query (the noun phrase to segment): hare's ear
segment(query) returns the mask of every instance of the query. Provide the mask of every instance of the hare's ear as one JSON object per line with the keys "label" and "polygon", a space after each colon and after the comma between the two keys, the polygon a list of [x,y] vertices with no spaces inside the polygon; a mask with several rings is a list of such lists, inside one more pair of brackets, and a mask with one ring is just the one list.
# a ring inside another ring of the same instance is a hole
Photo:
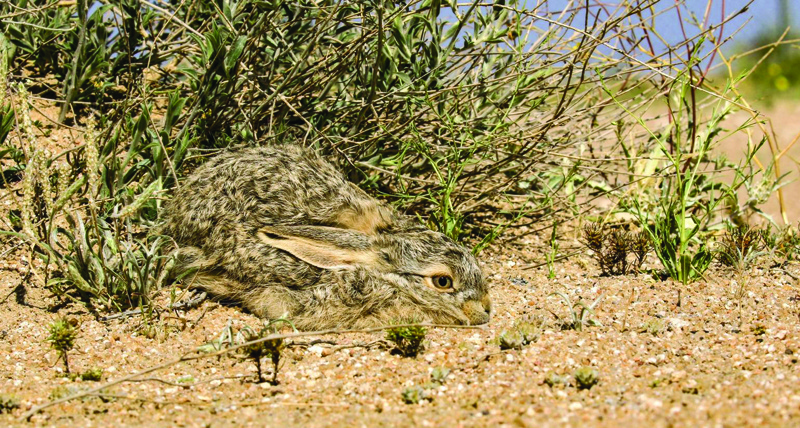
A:
{"label": "hare's ear", "polygon": [[297,258],[316,267],[332,270],[353,269],[358,265],[367,266],[376,266],[380,263],[379,253],[373,249],[369,237],[361,232],[322,226],[269,226],[260,228],[257,234],[261,241],[273,247],[287,252]]}

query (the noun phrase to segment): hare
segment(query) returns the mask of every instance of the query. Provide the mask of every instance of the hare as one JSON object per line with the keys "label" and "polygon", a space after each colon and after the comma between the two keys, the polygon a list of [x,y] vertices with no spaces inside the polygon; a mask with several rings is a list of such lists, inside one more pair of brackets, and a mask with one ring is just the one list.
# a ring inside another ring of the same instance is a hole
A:
{"label": "hare", "polygon": [[426,229],[369,196],[313,151],[292,145],[230,150],[213,158],[190,175],[165,208],[165,221],[160,233],[172,237],[178,248],[174,274],[187,274],[187,282],[224,300],[238,303],[258,316],[272,319],[285,316],[299,329],[358,328],[385,325],[397,320],[412,320],[446,324],[470,325],[487,323],[490,318],[490,299],[481,269],[471,252],[440,233]]}

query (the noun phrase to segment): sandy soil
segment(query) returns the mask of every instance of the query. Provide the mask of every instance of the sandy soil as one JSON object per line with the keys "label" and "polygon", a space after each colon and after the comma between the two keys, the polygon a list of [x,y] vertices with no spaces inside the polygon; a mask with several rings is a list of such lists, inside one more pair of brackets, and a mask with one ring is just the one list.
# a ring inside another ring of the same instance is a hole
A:
{"label": "sandy soil", "polygon": [[[788,426],[800,423],[800,371],[797,364],[800,347],[800,294],[797,281],[780,269],[754,268],[747,277],[745,297],[734,298],[730,272],[717,268],[706,282],[687,286],[654,280],[648,276],[600,277],[593,260],[584,255],[555,266],[555,277],[549,280],[547,268],[526,268],[540,258],[529,250],[540,243],[532,236],[529,241],[505,246],[504,254],[486,253],[483,257],[490,279],[496,312],[489,326],[476,330],[432,329],[427,336],[427,349],[414,359],[392,354],[387,346],[362,346],[385,337],[381,334],[354,334],[320,337],[328,342],[307,346],[312,338],[294,339],[281,364],[277,386],[254,383],[254,364],[231,356],[182,363],[106,390],[103,397],[90,397],[51,407],[26,422],[17,418],[60,392],[94,388],[98,383],[67,380],[56,355],[45,342],[47,325],[59,314],[80,319],[80,335],[70,361],[74,372],[102,367],[105,382],[172,359],[218,337],[228,324],[237,329],[260,321],[234,307],[207,302],[194,309],[163,314],[149,329],[138,317],[101,323],[76,304],[51,313],[47,307],[54,303],[42,290],[26,282],[27,296],[11,293],[21,282],[27,267],[18,260],[4,263],[0,285],[0,307],[0,393],[15,395],[21,407],[0,416],[0,426],[287,426],[709,426]],[[559,329],[556,315],[568,319],[568,307],[551,292],[565,291],[573,301],[602,299],[593,318],[601,324],[581,331]],[[520,320],[544,321],[539,340],[520,349],[500,351],[496,336]],[[577,390],[572,373],[583,365],[598,369],[600,383],[588,390]],[[404,404],[402,390],[420,385],[428,398],[417,404]],[[430,381],[434,368],[451,370],[441,386]],[[566,384],[547,385],[545,379],[565,375]]]}

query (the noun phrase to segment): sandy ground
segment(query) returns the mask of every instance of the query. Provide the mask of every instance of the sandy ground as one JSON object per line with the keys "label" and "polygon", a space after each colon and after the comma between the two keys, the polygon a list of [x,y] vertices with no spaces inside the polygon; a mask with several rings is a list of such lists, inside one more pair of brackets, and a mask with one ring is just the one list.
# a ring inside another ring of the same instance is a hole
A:
{"label": "sandy ground", "polygon": [[[550,279],[546,268],[525,268],[540,258],[528,250],[540,242],[532,241],[505,246],[503,254],[484,253],[483,260],[490,279],[496,312],[489,326],[476,330],[432,329],[426,337],[427,349],[414,359],[394,355],[387,346],[363,346],[383,338],[384,334],[352,334],[292,340],[280,366],[277,386],[254,383],[254,364],[231,356],[181,363],[106,390],[105,396],[80,399],[49,408],[26,422],[17,419],[26,411],[60,393],[90,389],[99,383],[67,380],[56,355],[45,342],[47,325],[57,316],[46,309],[53,303],[42,290],[25,283],[29,292],[22,303],[13,293],[0,304],[0,393],[17,397],[20,408],[0,416],[0,426],[297,426],[788,426],[800,423],[800,371],[797,364],[800,347],[800,298],[797,280],[765,262],[748,273],[744,298],[734,298],[730,272],[717,268],[706,282],[687,286],[654,280],[648,276],[600,277],[594,261],[584,255],[555,266],[555,277]],[[57,311],[80,320],[80,335],[70,361],[74,372],[102,367],[105,382],[169,360],[219,337],[228,324],[235,329],[260,322],[237,308],[207,302],[192,310],[165,313],[148,329],[138,317],[101,323],[76,304]],[[565,291],[573,301],[601,299],[593,318],[601,324],[580,331],[560,329],[558,317],[569,318],[568,308],[555,291]],[[537,341],[518,350],[500,350],[496,336],[522,319],[544,323]],[[6,297],[20,282],[26,266],[6,262],[0,281],[0,297]],[[587,390],[576,389],[573,373],[583,365],[597,369],[600,383]],[[402,390],[420,385],[428,398],[417,404],[405,404]],[[442,384],[431,383],[431,372],[440,367],[451,371]],[[564,377],[565,384],[547,385],[554,375]],[[308,346],[313,338],[327,341]]]}

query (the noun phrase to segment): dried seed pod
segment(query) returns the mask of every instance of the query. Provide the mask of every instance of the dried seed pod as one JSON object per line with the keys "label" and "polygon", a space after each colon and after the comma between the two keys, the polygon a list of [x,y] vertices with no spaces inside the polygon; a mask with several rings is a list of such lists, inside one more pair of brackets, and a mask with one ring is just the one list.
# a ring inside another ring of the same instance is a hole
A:
{"label": "dried seed pod", "polygon": [[68,188],[71,185],[70,180],[71,167],[65,162],[61,161],[56,164],[56,191],[57,199],[61,199],[66,192]]}
{"label": "dried seed pod", "polygon": [[30,96],[24,83],[20,82],[17,87],[18,89],[17,103],[15,107],[16,113],[21,120],[24,135],[27,140],[27,144],[23,143],[22,146],[22,150],[25,155],[26,159],[28,159],[35,146],[36,139],[30,114]]}
{"label": "dried seed pod", "polygon": [[36,237],[35,227],[34,223],[38,223],[46,214],[47,200],[50,196],[49,178],[46,174],[47,155],[44,150],[35,149],[27,163],[23,176],[23,198],[21,206],[21,215],[23,228],[23,232],[30,237]]}
{"label": "dried seed pod", "polygon": [[144,205],[148,201],[152,198],[156,191],[161,189],[161,181],[160,178],[153,182],[130,204],[124,207],[119,213],[114,216],[116,218],[125,218],[138,212]]}
{"label": "dried seed pod", "polygon": [[23,176],[22,193],[21,214],[22,228],[22,232],[30,237],[35,237],[33,230],[34,204],[34,199],[37,173],[35,170],[35,163],[32,162],[28,162]]}
{"label": "dried seed pod", "polygon": [[84,136],[85,145],[84,146],[84,153],[86,157],[86,168],[85,172],[88,180],[88,188],[87,195],[92,203],[98,189],[99,179],[99,154],[97,146],[97,136],[95,120],[93,114],[86,120],[86,130]]}
{"label": "dried seed pod", "polygon": [[8,73],[8,58],[9,54],[6,45],[6,40],[4,35],[0,32],[0,100],[5,100],[7,95]]}
{"label": "dried seed pod", "polygon": [[[74,194],[78,192],[82,186],[86,183],[87,179],[84,175],[74,182],[67,188],[63,190],[59,190],[59,195],[58,199],[54,203],[51,211],[51,216],[56,215],[66,204]],[[59,188],[62,182],[61,179],[59,182]],[[66,178],[63,182],[67,182]]]}

